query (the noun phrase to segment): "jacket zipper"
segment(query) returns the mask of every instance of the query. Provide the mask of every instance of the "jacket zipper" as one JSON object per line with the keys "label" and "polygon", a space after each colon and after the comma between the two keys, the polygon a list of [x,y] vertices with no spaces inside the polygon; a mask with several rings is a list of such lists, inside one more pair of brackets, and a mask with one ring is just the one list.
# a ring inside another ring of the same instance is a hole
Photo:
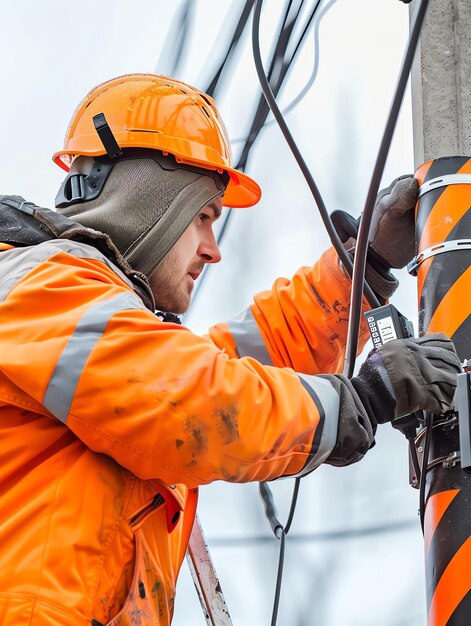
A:
{"label": "jacket zipper", "polygon": [[132,525],[136,523],[140,519],[151,511],[157,508],[165,502],[165,501],[161,494],[156,494],[153,499],[150,503],[131,518],[130,523]]}

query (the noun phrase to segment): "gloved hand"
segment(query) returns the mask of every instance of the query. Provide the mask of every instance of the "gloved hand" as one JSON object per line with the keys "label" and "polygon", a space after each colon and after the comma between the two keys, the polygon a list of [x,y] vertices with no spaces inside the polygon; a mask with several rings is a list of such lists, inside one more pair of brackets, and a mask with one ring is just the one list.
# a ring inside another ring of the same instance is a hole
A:
{"label": "gloved hand", "polygon": [[[368,262],[374,265],[375,256],[382,270],[392,268],[403,268],[415,255],[415,226],[414,209],[418,196],[418,181],[411,175],[405,175],[394,180],[388,188],[379,191],[376,201],[370,231],[370,249],[373,253]],[[356,219],[344,211],[336,210],[331,214],[331,218],[342,242],[347,242],[349,238],[357,239],[360,218]]]}
{"label": "gloved hand", "polygon": [[371,420],[380,423],[420,410],[424,410],[439,414],[453,407],[453,398],[457,382],[457,374],[461,372],[461,364],[452,342],[442,333],[436,333],[417,338],[400,339],[389,341],[377,350],[372,351],[360,369],[358,377],[353,378],[351,382],[361,399]]}
{"label": "gloved hand", "polygon": [[417,181],[412,175],[398,177],[389,187],[380,191],[377,197],[370,232],[370,248],[392,268],[403,268],[411,261],[415,253],[415,222],[414,209],[417,201],[419,187]]}
{"label": "gloved hand", "polygon": [[361,367],[358,376],[349,380],[339,375],[325,375],[336,389],[340,396],[339,422],[336,445],[325,463],[339,466],[348,465],[361,459],[375,442],[373,438],[377,425],[419,410],[426,410],[438,414],[452,407],[457,380],[457,374],[461,372],[461,364],[451,341],[442,332],[414,338],[389,341],[378,350],[373,350]]}

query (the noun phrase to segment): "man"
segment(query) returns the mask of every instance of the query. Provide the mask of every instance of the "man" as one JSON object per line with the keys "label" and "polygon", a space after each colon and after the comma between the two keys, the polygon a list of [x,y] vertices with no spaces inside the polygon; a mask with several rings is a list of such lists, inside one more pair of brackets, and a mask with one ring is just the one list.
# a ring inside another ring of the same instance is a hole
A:
{"label": "man", "polygon": [[[176,580],[186,550],[196,507],[198,486],[218,479],[238,483],[307,474],[323,462],[341,466],[360,460],[372,444],[376,424],[420,408],[439,413],[451,406],[459,362],[450,341],[442,335],[392,342],[370,357],[351,381],[336,373],[342,368],[350,282],[331,249],[311,268],[301,268],[291,281],[279,279],[271,290],[257,295],[252,306],[231,321],[213,327],[203,339],[180,325],[176,314],[187,311],[194,284],[206,263],[217,263],[221,257],[212,231],[223,204],[237,208],[257,203],[261,193],[256,182],[231,167],[227,135],[212,99],[197,90],[171,78],[129,74],[93,88],[74,114],[62,149],[53,159],[70,171],[57,197],[57,213],[15,197],[1,198],[0,263],[0,378],[1,418],[0,537],[0,621],[3,626],[170,624]],[[380,298],[390,296],[392,280],[389,269],[413,251],[413,212],[418,187],[412,178],[400,179],[378,202],[373,234],[370,276]]]}

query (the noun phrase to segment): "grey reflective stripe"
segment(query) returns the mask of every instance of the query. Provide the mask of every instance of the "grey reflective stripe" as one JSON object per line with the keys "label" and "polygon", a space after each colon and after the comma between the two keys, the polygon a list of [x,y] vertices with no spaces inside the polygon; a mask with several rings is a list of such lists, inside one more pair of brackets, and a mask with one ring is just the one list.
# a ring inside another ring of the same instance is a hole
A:
{"label": "grey reflective stripe", "polygon": [[301,476],[306,474],[318,467],[321,463],[327,459],[336,444],[338,428],[340,401],[339,395],[330,382],[326,379],[311,375],[296,373],[306,389],[310,394],[317,407],[323,421],[318,428],[322,428],[320,439],[317,448],[312,457],[300,473]]}
{"label": "grey reflective stripe", "polygon": [[272,361],[257,324],[249,307],[245,309],[228,321],[228,326],[234,339],[239,357],[249,356],[254,358],[264,365],[273,365]]}
{"label": "grey reflective stripe", "polygon": [[15,248],[0,252],[0,304],[19,281],[38,265],[60,252],[64,252],[81,259],[95,259],[103,262],[114,272],[132,289],[132,283],[118,267],[94,247],[84,243],[58,239],[27,247]]}
{"label": "grey reflective stripe", "polygon": [[69,412],[81,374],[92,351],[102,336],[111,317],[121,311],[132,309],[145,309],[143,302],[132,293],[123,293],[108,300],[99,302],[86,311],[78,323],[73,334],[69,340],[58,361],[48,384],[44,398],[43,405],[57,418],[66,423]]}

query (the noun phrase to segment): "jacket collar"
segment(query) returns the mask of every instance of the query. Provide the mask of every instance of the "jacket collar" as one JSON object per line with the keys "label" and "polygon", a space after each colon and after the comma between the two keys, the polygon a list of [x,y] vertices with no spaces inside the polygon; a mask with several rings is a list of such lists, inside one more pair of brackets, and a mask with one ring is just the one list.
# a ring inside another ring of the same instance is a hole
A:
{"label": "jacket collar", "polygon": [[155,304],[147,277],[143,274],[132,269],[107,234],[84,226],[57,212],[47,208],[40,207],[31,202],[27,202],[20,196],[10,196],[0,195],[0,241],[15,246],[31,246],[53,239],[68,239],[82,242],[93,246],[119,267],[132,282],[135,291],[141,298],[147,308],[154,312]]}

